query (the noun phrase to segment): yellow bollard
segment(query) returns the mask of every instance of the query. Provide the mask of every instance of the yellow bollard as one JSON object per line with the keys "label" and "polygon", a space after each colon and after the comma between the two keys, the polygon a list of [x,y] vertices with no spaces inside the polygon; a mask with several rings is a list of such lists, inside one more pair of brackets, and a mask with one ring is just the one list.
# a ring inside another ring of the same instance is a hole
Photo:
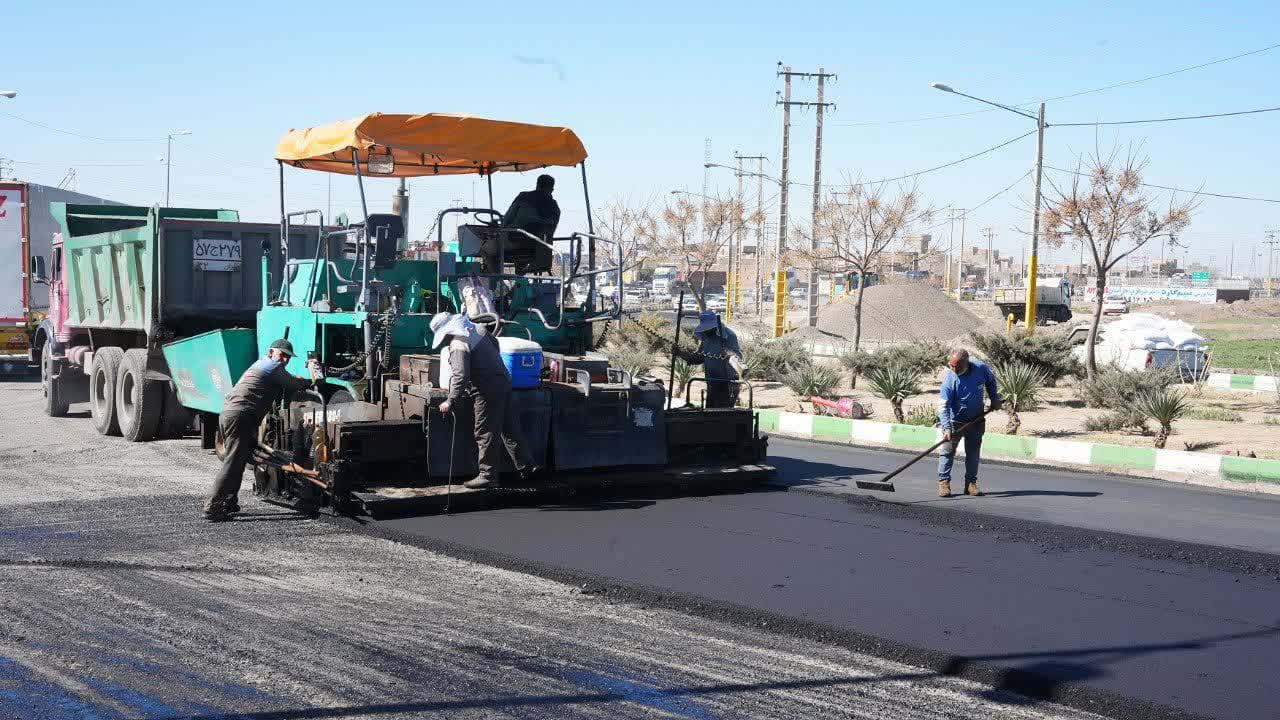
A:
{"label": "yellow bollard", "polygon": [[1006,335],[1011,335],[1013,327],[1015,322],[1015,317],[1013,313],[1009,313],[1006,320]]}
{"label": "yellow bollard", "polygon": [[726,299],[726,307],[725,322],[731,322],[733,318],[733,312],[735,304],[735,296],[736,284],[734,275],[730,274],[727,278]]}
{"label": "yellow bollard", "polygon": [[787,280],[785,270],[775,272],[774,291],[774,314],[773,337],[781,337],[784,333],[786,325],[786,313],[788,302],[786,288]]}

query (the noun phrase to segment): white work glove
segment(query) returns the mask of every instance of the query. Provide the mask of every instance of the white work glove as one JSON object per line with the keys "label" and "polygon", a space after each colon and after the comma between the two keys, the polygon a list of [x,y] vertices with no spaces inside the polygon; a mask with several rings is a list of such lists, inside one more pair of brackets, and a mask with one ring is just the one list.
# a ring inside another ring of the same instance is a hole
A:
{"label": "white work glove", "polygon": [[730,365],[741,378],[743,374],[744,367],[741,358],[740,358],[731,354],[728,361]]}

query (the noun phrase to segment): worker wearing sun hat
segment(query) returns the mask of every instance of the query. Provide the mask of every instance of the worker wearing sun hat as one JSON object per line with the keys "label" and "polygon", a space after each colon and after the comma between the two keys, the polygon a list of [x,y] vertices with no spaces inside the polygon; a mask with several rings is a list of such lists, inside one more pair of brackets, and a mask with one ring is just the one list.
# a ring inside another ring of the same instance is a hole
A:
{"label": "worker wearing sun hat", "polygon": [[723,324],[717,313],[705,310],[699,313],[699,321],[693,332],[699,343],[699,351],[687,360],[696,364],[702,364],[707,381],[706,408],[728,408],[736,406],[738,391],[736,381],[740,379],[742,370],[742,355],[737,337],[733,330]]}
{"label": "worker wearing sun hat", "polygon": [[498,487],[501,450],[497,441],[500,437],[521,478],[527,478],[538,471],[522,440],[517,416],[511,411],[512,388],[510,376],[503,362],[496,338],[484,333],[463,314],[437,313],[429,323],[433,334],[433,349],[442,347],[442,365],[447,361],[449,369],[447,398],[439,407],[440,413],[450,413],[457,402],[469,400],[473,402],[475,438],[479,455],[479,472],[477,477],[463,484],[471,488]]}

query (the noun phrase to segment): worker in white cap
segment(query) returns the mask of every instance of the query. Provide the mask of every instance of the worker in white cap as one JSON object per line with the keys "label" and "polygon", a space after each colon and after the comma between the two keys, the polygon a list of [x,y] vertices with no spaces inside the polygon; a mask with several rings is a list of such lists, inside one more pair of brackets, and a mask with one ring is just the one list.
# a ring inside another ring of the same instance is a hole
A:
{"label": "worker in white cap", "polygon": [[699,350],[689,361],[703,365],[707,384],[705,408],[730,408],[737,405],[738,382],[742,372],[742,355],[737,337],[733,330],[723,324],[718,314],[711,311],[702,311],[699,315],[699,322],[693,332],[699,343]]}
{"label": "worker in white cap", "polygon": [[527,479],[539,471],[522,440],[517,416],[511,411],[512,387],[509,373],[503,362],[496,338],[484,333],[463,314],[438,313],[431,320],[430,327],[433,334],[433,349],[443,347],[442,354],[447,353],[450,375],[447,399],[439,407],[440,412],[449,414],[456,404],[470,400],[473,404],[475,438],[479,455],[479,472],[477,477],[464,483],[468,488],[493,488],[499,486],[500,448],[498,442],[499,436],[522,479]]}

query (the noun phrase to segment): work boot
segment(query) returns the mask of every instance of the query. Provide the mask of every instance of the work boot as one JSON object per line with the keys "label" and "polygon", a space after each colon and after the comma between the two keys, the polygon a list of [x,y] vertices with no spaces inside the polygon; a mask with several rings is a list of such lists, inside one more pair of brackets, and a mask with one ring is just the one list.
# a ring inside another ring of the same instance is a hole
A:
{"label": "work boot", "polygon": [[543,468],[537,465],[531,465],[518,471],[519,476],[522,482],[528,483],[533,481],[542,472]]}
{"label": "work boot", "polygon": [[[235,506],[234,510],[226,497],[216,497],[208,499],[203,509],[203,517],[210,522],[219,522],[229,520],[232,518],[234,512],[238,512],[238,502]],[[236,502],[233,498],[230,502]]]}
{"label": "work boot", "polygon": [[938,484],[938,496],[944,498],[951,497],[950,481],[946,480],[940,480]]}
{"label": "work boot", "polygon": [[495,489],[499,487],[499,483],[497,479],[483,476],[479,476],[463,483],[463,486],[470,489]]}
{"label": "work boot", "polygon": [[976,480],[966,481],[965,490],[965,494],[971,496],[982,496],[982,493],[979,489],[978,483]]}

